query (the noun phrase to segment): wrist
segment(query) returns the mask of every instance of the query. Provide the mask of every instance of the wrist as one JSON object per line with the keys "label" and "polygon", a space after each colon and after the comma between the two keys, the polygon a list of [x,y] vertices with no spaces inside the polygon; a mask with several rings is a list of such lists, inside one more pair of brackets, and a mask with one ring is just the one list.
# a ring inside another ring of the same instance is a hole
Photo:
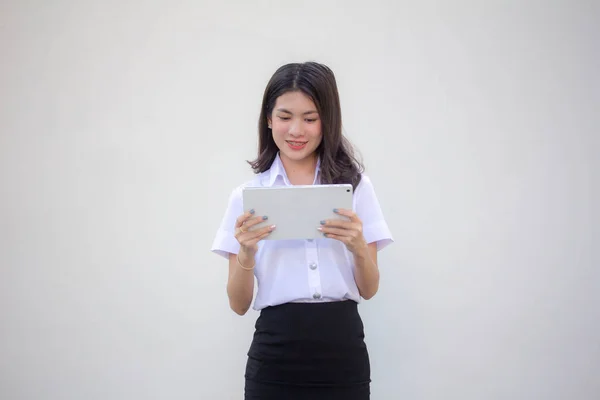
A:
{"label": "wrist", "polygon": [[254,266],[255,258],[255,252],[251,250],[244,247],[241,247],[239,252],[237,256],[239,262],[245,266],[250,268]]}
{"label": "wrist", "polygon": [[255,267],[255,266],[254,262],[251,266],[244,266],[240,260],[239,255],[236,255],[236,261],[238,265],[242,270],[249,271],[253,271]]}
{"label": "wrist", "polygon": [[354,255],[356,261],[363,261],[369,258],[370,257],[368,249],[368,245],[364,239],[359,246],[353,251],[353,255]]}

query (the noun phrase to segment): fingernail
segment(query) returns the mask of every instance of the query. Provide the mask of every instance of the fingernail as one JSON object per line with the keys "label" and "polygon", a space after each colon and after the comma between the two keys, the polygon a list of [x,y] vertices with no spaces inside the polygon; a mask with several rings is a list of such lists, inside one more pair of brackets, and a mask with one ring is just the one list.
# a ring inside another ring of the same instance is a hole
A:
{"label": "fingernail", "polygon": [[323,236],[326,237],[329,235],[326,233],[324,233]]}
{"label": "fingernail", "polygon": [[263,220],[267,220],[269,218],[267,216],[263,216],[262,218]]}
{"label": "fingernail", "polygon": [[270,231],[275,230],[276,226],[274,225],[273,225],[269,228],[272,230]]}
{"label": "fingernail", "polygon": [[334,213],[338,213],[339,211],[336,207],[333,211]]}
{"label": "fingernail", "polygon": [[249,212],[251,213],[249,214],[254,214],[255,212],[254,208],[253,210],[252,208]]}
{"label": "fingernail", "polygon": [[317,228],[318,231],[322,231],[324,229],[320,227]]}
{"label": "fingernail", "polygon": [[322,225],[325,225],[327,223],[325,222],[327,221],[324,220],[320,221],[321,226]]}

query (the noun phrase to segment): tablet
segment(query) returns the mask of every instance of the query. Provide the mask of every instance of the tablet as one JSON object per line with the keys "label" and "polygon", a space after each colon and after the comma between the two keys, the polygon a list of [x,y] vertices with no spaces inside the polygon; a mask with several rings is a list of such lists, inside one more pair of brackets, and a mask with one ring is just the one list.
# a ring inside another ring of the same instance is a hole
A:
{"label": "tablet", "polygon": [[353,189],[351,184],[333,184],[331,185],[308,185],[265,187],[248,187],[243,189],[243,203],[244,211],[254,209],[256,216],[268,216],[268,220],[253,226],[250,230],[258,229],[268,225],[276,225],[276,229],[263,240],[315,239],[323,237],[321,232],[316,229],[321,226],[320,221],[328,219],[348,219],[348,218],[335,213],[334,209],[347,209],[352,210],[353,204]]}

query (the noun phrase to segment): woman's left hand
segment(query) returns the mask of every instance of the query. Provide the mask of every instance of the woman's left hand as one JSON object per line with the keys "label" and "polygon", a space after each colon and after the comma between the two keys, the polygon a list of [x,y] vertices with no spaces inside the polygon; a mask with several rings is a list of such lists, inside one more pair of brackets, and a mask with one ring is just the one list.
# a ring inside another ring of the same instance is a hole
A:
{"label": "woman's left hand", "polygon": [[334,210],[337,214],[348,217],[350,221],[334,219],[321,221],[321,226],[317,229],[323,233],[325,237],[338,240],[344,243],[350,252],[356,255],[361,252],[367,250],[368,246],[363,235],[363,227],[362,222],[353,211],[344,209]]}

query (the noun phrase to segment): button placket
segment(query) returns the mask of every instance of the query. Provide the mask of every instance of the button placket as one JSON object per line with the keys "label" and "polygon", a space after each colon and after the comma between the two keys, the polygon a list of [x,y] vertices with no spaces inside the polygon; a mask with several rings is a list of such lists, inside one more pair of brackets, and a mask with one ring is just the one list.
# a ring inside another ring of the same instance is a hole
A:
{"label": "button placket", "polygon": [[309,289],[312,298],[316,300],[321,298],[321,283],[320,274],[318,266],[318,253],[317,248],[316,241],[306,241],[306,253],[307,269]]}

